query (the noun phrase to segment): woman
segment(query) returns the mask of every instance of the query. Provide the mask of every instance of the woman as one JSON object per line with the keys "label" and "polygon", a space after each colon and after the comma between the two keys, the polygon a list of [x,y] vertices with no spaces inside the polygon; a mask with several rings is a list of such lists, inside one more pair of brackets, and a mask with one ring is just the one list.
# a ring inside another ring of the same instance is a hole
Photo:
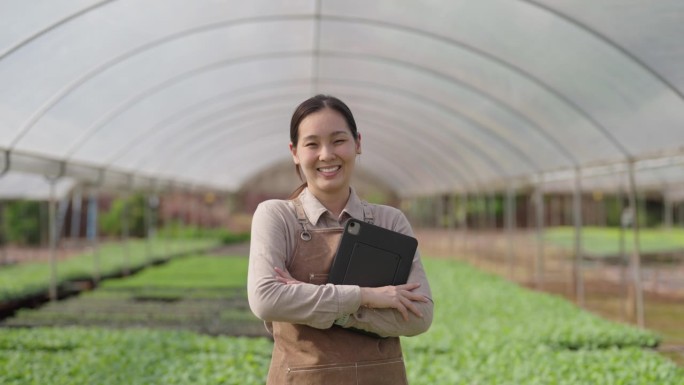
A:
{"label": "woman", "polygon": [[[326,284],[328,272],[346,220],[353,217],[412,236],[411,227],[402,212],[389,206],[369,204],[361,200],[350,185],[357,155],[361,153],[361,138],[350,110],[341,100],[330,96],[318,95],[301,103],[293,114],[290,129],[290,149],[298,175],[306,180],[289,200],[269,200],[260,204],[253,217],[248,280],[248,296],[251,310],[265,322],[274,339],[274,349],[267,384],[407,384],[399,336],[413,336],[426,331],[431,324],[433,307],[429,285],[417,252],[407,284],[377,288]],[[370,333],[362,334],[350,329],[359,329]]]}

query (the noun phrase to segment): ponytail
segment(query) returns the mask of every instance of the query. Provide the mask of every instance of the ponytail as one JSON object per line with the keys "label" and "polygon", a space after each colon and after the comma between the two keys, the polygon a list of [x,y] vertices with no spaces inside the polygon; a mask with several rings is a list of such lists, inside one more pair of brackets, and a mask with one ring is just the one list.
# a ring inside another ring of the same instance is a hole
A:
{"label": "ponytail", "polygon": [[304,189],[307,188],[308,184],[309,183],[305,182],[299,186],[292,192],[288,198],[288,200],[290,200],[294,199],[299,196]]}

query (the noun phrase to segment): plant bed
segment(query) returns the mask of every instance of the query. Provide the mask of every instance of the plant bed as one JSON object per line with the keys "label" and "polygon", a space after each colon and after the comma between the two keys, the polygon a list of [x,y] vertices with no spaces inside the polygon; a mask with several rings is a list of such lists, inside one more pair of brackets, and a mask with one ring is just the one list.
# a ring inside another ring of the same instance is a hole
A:
{"label": "plant bed", "polygon": [[[481,384],[558,385],[590,384],[613,385],[681,385],[684,381],[684,371],[652,349],[660,343],[660,337],[652,332],[605,320],[580,309],[559,297],[531,291],[458,262],[425,258],[424,262],[432,286],[435,311],[433,325],[428,332],[416,337],[402,339],[410,383],[414,385],[447,383],[460,385]],[[273,343],[267,338],[209,337],[189,332],[130,328],[124,330],[71,328],[0,329],[0,384],[52,383],[56,385],[76,383],[121,384],[264,384]],[[109,288],[88,293],[94,298],[122,298],[128,292],[157,292],[161,286],[171,287],[174,294],[183,290],[184,284],[197,281],[197,288],[185,310],[192,315],[191,306],[202,307],[198,295],[221,290],[219,279],[234,289],[233,296],[244,295],[246,259],[232,261],[244,267],[217,272],[218,262],[205,257],[179,260],[154,270],[148,270],[134,277],[108,283]],[[235,298],[236,303],[226,306],[215,321],[229,323],[245,314],[239,307],[239,298]],[[95,313],[103,301],[94,301],[82,310],[82,314]],[[159,314],[160,322],[174,322],[173,314]],[[148,307],[149,313],[159,313],[159,309]],[[213,334],[208,327],[199,333]]]}
{"label": "plant bed", "polygon": [[662,339],[656,333],[605,320],[578,308],[562,298],[521,288],[501,278],[486,274],[456,261],[425,259],[425,266],[429,276],[435,303],[435,313],[432,327],[428,332],[418,337],[403,339],[410,382],[414,384],[448,383],[455,384],[656,384],[680,385],[684,382],[684,371],[672,362],[653,351]]}
{"label": "plant bed", "polygon": [[[50,264],[46,262],[18,264],[0,269],[0,308],[5,316],[27,303],[34,303],[46,300],[50,281]],[[147,241],[129,241],[127,247],[129,255],[127,259],[123,256],[125,252],[120,244],[108,244],[101,247],[99,251],[100,269],[100,280],[120,277],[138,272],[148,266],[163,263],[171,259],[170,257],[147,256]],[[89,252],[58,263],[58,294],[61,298],[73,294],[73,282],[88,281],[94,282],[94,258]],[[182,243],[178,242],[174,247],[177,251],[171,254],[173,258],[191,253],[213,249],[218,244],[216,240],[204,239],[206,240],[193,240]]]}
{"label": "plant bed", "polygon": [[[652,229],[648,228],[640,230],[640,253],[647,259],[651,255],[654,261],[672,259],[681,260],[680,254],[684,249],[684,229]],[[613,258],[619,257],[621,253],[620,244],[620,228],[583,227],[583,234],[582,243],[583,253],[589,258],[600,258],[604,257]],[[544,230],[544,240],[550,244],[570,251],[574,249],[575,231],[573,227],[556,227]],[[628,257],[634,248],[634,234],[629,228],[624,235],[624,252]]]}
{"label": "plant bed", "polygon": [[247,305],[245,283],[247,264],[246,258],[194,256],[175,260],[166,265],[147,270],[140,274],[122,279],[106,281],[96,290],[65,301],[50,303],[40,309],[19,311],[16,316],[5,321],[2,325],[15,327],[22,326],[32,327],[41,326],[94,326],[120,328],[135,327],[174,329],[185,329],[213,335],[234,335],[267,336],[262,322],[253,316]]}

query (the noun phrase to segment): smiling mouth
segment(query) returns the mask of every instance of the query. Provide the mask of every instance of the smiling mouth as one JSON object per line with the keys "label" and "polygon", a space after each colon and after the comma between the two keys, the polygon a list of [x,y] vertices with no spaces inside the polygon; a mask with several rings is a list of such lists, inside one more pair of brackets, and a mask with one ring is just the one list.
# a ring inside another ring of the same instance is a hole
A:
{"label": "smiling mouth", "polygon": [[337,171],[342,168],[338,164],[338,166],[334,166],[324,167],[317,168],[318,171],[324,173],[332,173]]}

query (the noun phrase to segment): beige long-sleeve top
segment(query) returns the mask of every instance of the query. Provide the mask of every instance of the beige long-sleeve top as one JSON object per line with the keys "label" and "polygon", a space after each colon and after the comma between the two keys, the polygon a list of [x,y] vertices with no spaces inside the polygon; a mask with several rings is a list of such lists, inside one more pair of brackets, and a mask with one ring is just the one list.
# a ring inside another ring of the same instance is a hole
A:
{"label": "beige long-sleeve top", "polygon": [[[266,322],[267,329],[271,330],[271,321],[302,324],[321,329],[331,328],[335,320],[348,314],[352,315],[343,327],[351,327],[372,332],[381,336],[412,336],[426,331],[432,322],[433,306],[429,284],[418,252],[416,252],[408,282],[417,282],[421,284],[415,292],[429,298],[429,302],[413,302],[424,316],[419,317],[410,312],[407,322],[396,309],[372,309],[361,306],[361,295],[359,286],[326,284],[320,285],[305,283],[292,285],[282,284],[276,280],[274,266],[284,270],[292,257],[300,228],[292,201],[280,200],[267,200],[258,206],[253,217],[251,236],[248,279],[248,298],[251,309],[255,315]],[[349,217],[363,219],[363,204],[353,189],[345,208],[338,218],[334,217],[306,188],[300,196],[308,221],[308,229],[340,228]],[[410,225],[402,211],[389,206],[370,204],[374,218],[374,224],[405,234],[414,236]]]}

